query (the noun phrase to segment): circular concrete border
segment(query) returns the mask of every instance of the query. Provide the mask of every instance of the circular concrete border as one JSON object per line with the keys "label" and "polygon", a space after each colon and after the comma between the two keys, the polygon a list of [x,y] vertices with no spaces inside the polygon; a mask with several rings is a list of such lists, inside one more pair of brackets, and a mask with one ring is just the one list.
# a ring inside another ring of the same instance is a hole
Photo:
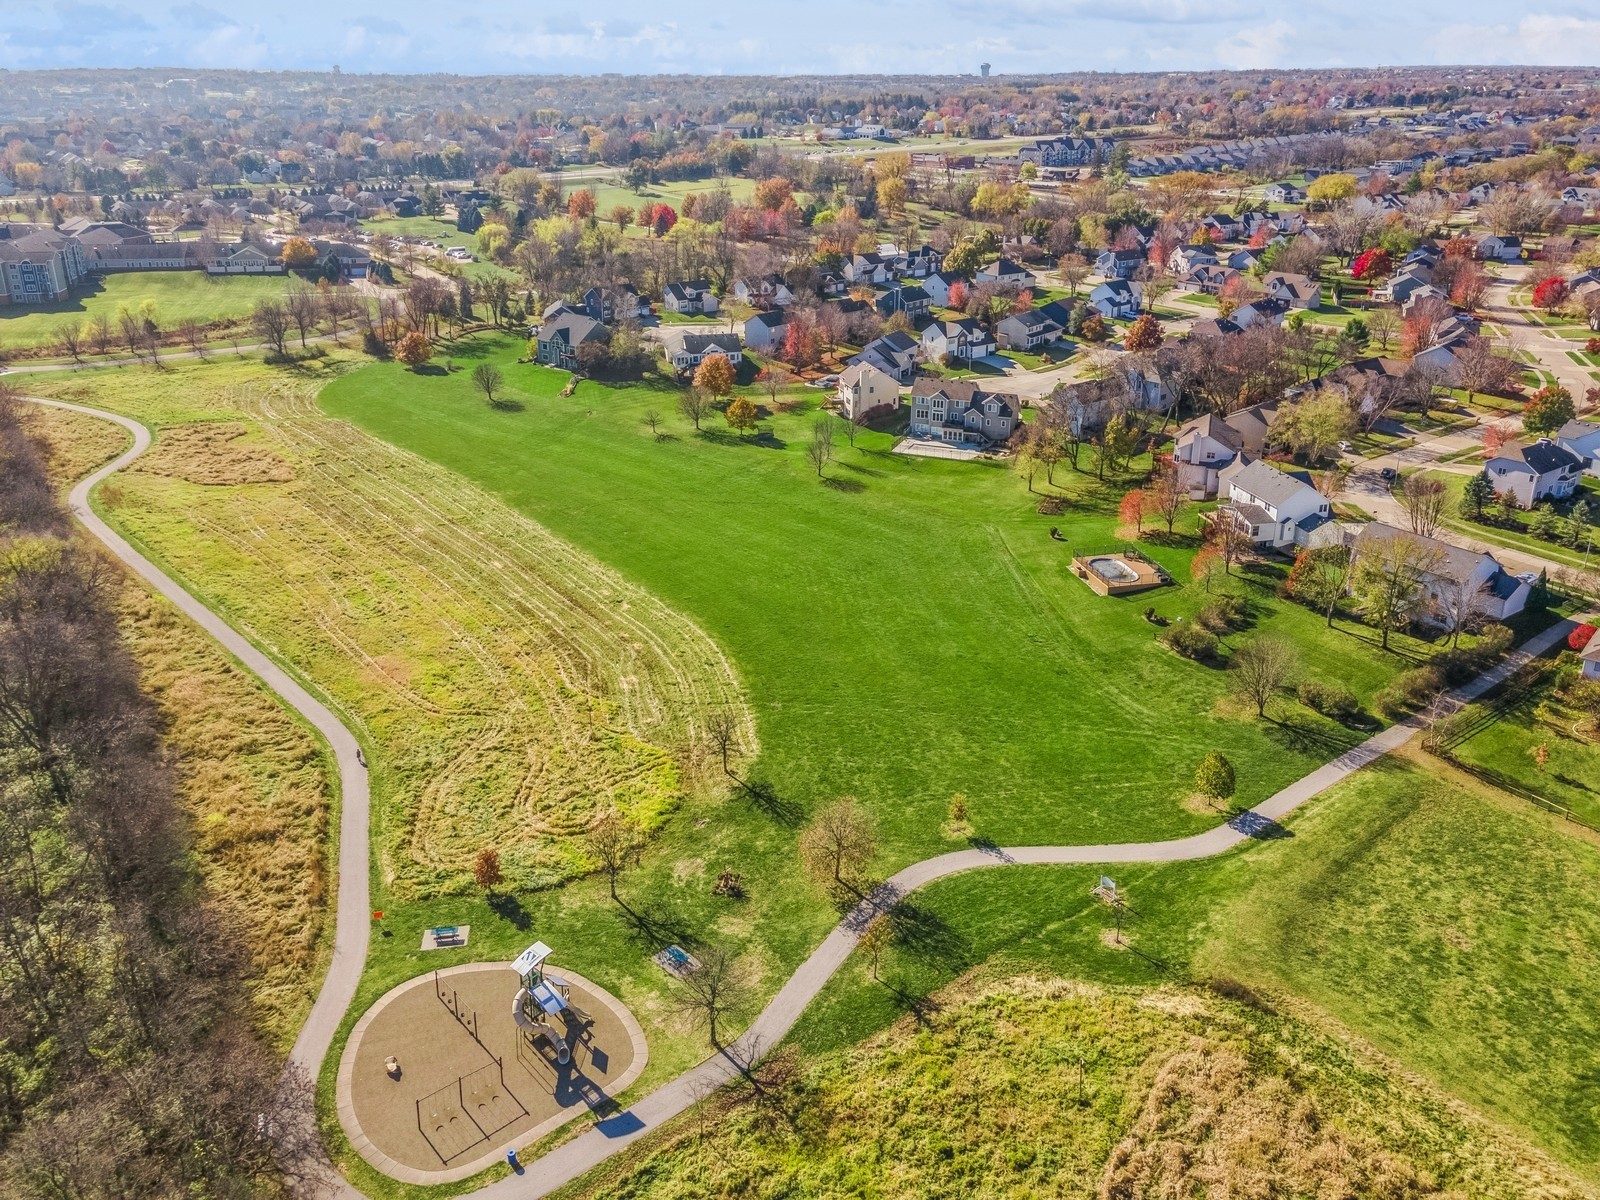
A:
{"label": "circular concrete border", "polygon": [[[424,1185],[456,1182],[504,1160],[505,1150],[519,1144],[531,1144],[589,1110],[580,1104],[556,1114],[522,1134],[500,1143],[476,1158],[453,1167],[430,1171],[407,1166],[384,1153],[365,1135],[352,1106],[352,1085],[357,1048],[369,1024],[385,1007],[401,995],[420,986],[433,986],[435,974],[431,971],[399,984],[374,1002],[353,1027],[342,1052],[336,1080],[336,1098],[339,1123],[353,1147],[367,1163],[388,1177],[407,1183]],[[591,993],[618,1018],[633,1043],[632,1064],[605,1090],[609,1098],[619,1096],[638,1079],[648,1064],[648,1046],[641,1027],[627,1006],[605,989],[564,966],[556,969],[560,977]],[[472,972],[510,970],[509,962],[478,962],[442,969],[437,972],[439,978]]]}

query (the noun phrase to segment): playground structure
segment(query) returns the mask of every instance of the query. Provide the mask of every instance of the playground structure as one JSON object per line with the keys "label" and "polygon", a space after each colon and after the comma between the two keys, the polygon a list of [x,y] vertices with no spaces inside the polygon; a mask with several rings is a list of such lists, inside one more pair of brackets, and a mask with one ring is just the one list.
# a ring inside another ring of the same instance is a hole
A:
{"label": "playground structure", "polygon": [[462,1179],[503,1158],[507,1148],[528,1144],[581,1113],[607,1111],[618,1091],[636,1079],[648,1060],[643,1033],[621,1002],[578,974],[551,971],[551,949],[541,941],[510,962],[464,964],[413,978],[379,999],[354,1027],[341,1062],[338,1090],[340,1120],[356,1150],[371,1164],[406,1183],[430,1184]]}

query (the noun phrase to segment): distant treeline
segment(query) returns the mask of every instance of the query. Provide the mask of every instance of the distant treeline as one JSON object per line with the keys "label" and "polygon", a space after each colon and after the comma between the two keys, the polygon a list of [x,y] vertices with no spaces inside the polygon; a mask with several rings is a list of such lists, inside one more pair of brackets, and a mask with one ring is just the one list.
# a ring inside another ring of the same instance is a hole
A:
{"label": "distant treeline", "polygon": [[279,1065],[249,1023],[239,942],[220,926],[197,882],[158,721],[119,635],[112,602],[120,580],[117,569],[76,541],[50,485],[24,403],[0,385],[0,1193],[8,1197],[90,1200],[144,1197],[256,1197],[278,1191],[272,1145],[262,1133],[292,1127],[281,1114],[305,1108],[305,1084],[281,1085]]}

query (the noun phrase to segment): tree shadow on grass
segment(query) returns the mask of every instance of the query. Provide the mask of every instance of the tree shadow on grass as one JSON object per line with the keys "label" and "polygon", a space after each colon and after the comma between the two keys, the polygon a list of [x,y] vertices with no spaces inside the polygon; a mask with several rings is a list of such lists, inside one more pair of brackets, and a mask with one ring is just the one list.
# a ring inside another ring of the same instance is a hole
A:
{"label": "tree shadow on grass", "polygon": [[617,905],[625,924],[629,927],[631,936],[645,944],[652,953],[674,944],[690,947],[695,941],[689,925],[683,916],[661,901],[650,899],[629,903],[619,897]]}
{"label": "tree shadow on grass", "polygon": [[758,778],[742,778],[729,772],[745,797],[760,811],[786,828],[798,827],[802,813],[799,804],[781,796],[770,781]]}
{"label": "tree shadow on grass", "polygon": [[1286,839],[1294,836],[1292,832],[1276,821],[1252,810],[1239,810],[1229,817],[1226,823],[1231,828],[1254,840],[1264,841]]}
{"label": "tree shadow on grass", "polygon": [[861,475],[872,477],[881,477],[886,473],[879,469],[841,461],[838,465],[843,469]]}
{"label": "tree shadow on grass", "polygon": [[525,411],[526,406],[522,401],[512,398],[498,397],[490,403],[490,407],[496,411],[512,413]]}
{"label": "tree shadow on grass", "polygon": [[884,913],[893,931],[893,943],[906,953],[923,961],[935,964],[953,973],[958,973],[972,964],[972,950],[967,938],[933,910],[910,900],[902,900]]}
{"label": "tree shadow on grass", "polygon": [[426,363],[412,369],[412,373],[421,376],[436,376],[440,377],[448,375],[449,371],[445,366],[431,363]]}
{"label": "tree shadow on grass", "polygon": [[491,911],[520,931],[524,931],[531,927],[531,918],[525,907],[519,899],[512,895],[498,893],[488,898],[487,902]]}
{"label": "tree shadow on grass", "polygon": [[858,480],[824,476],[821,480],[822,485],[832,490],[848,494],[857,494],[866,491],[866,485]]}
{"label": "tree shadow on grass", "polygon": [[1315,723],[1292,713],[1281,719],[1267,718],[1267,736],[1290,751],[1315,756],[1344,753],[1362,740],[1351,731],[1338,727],[1351,736],[1341,736],[1320,723]]}

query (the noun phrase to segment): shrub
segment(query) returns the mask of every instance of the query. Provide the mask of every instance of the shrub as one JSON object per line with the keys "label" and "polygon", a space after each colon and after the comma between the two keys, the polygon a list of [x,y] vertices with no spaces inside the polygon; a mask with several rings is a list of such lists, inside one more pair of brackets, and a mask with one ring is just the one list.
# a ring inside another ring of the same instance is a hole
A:
{"label": "shrub", "polygon": [[1360,714],[1361,707],[1356,697],[1349,689],[1342,686],[1325,684],[1314,680],[1307,680],[1298,685],[1297,696],[1302,704],[1321,714],[1342,722],[1350,721]]}
{"label": "shrub", "polygon": [[389,348],[386,342],[373,331],[368,331],[363,334],[362,344],[363,352],[374,358],[385,359],[389,358]]}
{"label": "shrub", "polygon": [[1596,632],[1596,626],[1585,623],[1579,625],[1568,635],[1567,642],[1568,647],[1574,651],[1582,651],[1594,636]]}
{"label": "shrub", "polygon": [[1404,672],[1374,698],[1374,705],[1382,715],[1391,720],[1397,719],[1426,705],[1447,684],[1444,672],[1434,663]]}
{"label": "shrub", "polygon": [[1234,795],[1236,786],[1235,771],[1228,759],[1220,753],[1214,751],[1207,754],[1198,765],[1195,780],[1196,790],[1206,797],[1217,800],[1229,799]]}
{"label": "shrub", "polygon": [[1158,636],[1163,643],[1180,655],[1195,661],[1210,661],[1215,659],[1219,646],[1216,636],[1192,623],[1180,623],[1171,626]]}
{"label": "shrub", "polygon": [[1218,595],[1205,604],[1195,616],[1196,623],[1209,632],[1220,635],[1242,628],[1246,618],[1246,606],[1239,597],[1231,595]]}

